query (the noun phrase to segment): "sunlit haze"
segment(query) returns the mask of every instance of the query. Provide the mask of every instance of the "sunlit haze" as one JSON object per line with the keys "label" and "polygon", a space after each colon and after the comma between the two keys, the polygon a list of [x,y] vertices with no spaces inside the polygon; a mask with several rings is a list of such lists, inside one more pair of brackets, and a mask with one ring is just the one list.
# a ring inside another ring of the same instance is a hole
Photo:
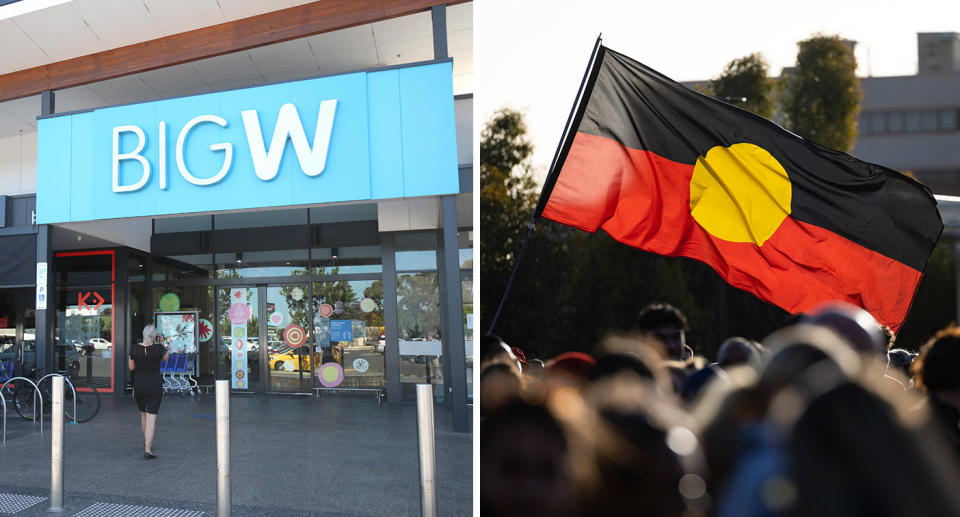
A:
{"label": "sunlit haze", "polygon": [[588,2],[558,0],[546,1],[484,0],[476,3],[476,58],[477,122],[482,125],[501,106],[523,111],[535,150],[533,161],[538,182],[545,177],[597,35],[602,32],[604,44],[635,59],[678,81],[710,79],[719,75],[727,61],[758,51],[764,54],[774,75],[795,62],[796,42],[817,33],[834,34],[857,41],[858,76],[911,75],[917,73],[917,32],[960,32],[960,2],[921,0],[908,3],[888,1],[838,1],[776,2],[753,0],[734,2],[646,2],[603,0]]}

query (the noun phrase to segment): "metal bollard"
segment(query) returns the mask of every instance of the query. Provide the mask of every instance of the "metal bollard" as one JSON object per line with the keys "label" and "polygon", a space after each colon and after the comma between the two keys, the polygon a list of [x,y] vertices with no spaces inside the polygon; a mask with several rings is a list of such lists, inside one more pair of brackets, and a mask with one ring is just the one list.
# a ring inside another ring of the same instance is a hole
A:
{"label": "metal bollard", "polygon": [[51,483],[49,512],[63,512],[63,441],[64,419],[64,378],[60,376],[55,376],[51,379],[52,383],[51,456]]}
{"label": "metal bollard", "polygon": [[216,380],[216,414],[218,497],[217,504],[219,517],[229,517],[231,512],[230,463],[229,402],[229,394],[230,386],[228,380]]}
{"label": "metal bollard", "polygon": [[417,398],[418,438],[420,479],[421,493],[421,516],[426,517],[433,517],[437,516],[436,507],[436,470],[434,424],[433,401],[433,388],[431,384],[417,384]]}

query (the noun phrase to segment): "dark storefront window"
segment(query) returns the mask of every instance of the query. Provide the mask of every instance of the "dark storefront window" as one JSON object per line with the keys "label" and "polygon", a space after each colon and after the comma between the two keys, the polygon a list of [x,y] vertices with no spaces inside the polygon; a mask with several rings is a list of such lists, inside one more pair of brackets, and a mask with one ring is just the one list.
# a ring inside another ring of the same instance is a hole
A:
{"label": "dark storefront window", "polygon": [[336,247],[313,248],[311,251],[312,263],[311,273],[315,275],[361,274],[368,273],[382,273],[381,247],[377,245],[371,246]]}
{"label": "dark storefront window", "polygon": [[219,253],[215,254],[216,268],[216,278],[221,279],[292,276],[302,276],[308,273],[308,252],[305,248],[297,250],[244,251],[229,253]]}
{"label": "dark storefront window", "polygon": [[189,255],[162,257],[154,257],[152,276],[153,281],[169,281],[202,280],[211,278],[212,264],[212,254],[199,254],[197,255]]}
{"label": "dark storefront window", "polygon": [[0,290],[0,362],[21,362],[21,372],[29,373],[36,366],[36,313],[35,306],[36,292],[35,288],[5,288]]}
{"label": "dark storefront window", "polygon": [[16,332],[17,320],[17,292],[13,290],[6,290],[0,290],[0,361],[12,361],[19,358],[16,348],[17,340]]}
{"label": "dark storefront window", "polygon": [[53,370],[68,372],[75,379],[74,384],[79,387],[90,386],[112,391],[114,387],[115,367],[114,315],[113,304],[114,297],[115,251],[93,251],[86,252],[61,253],[56,255],[57,303]]}

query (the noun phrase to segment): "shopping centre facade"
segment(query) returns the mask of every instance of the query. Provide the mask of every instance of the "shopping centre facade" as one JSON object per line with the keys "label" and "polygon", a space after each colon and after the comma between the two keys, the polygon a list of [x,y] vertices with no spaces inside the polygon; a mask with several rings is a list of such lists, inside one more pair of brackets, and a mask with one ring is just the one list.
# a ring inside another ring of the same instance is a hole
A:
{"label": "shopping centre facade", "polygon": [[227,378],[236,393],[306,394],[345,389],[383,393],[392,404],[412,400],[415,383],[433,382],[436,403],[451,404],[455,430],[468,431],[473,346],[472,3],[401,0],[378,2],[165,2],[145,0],[111,13],[102,2],[73,1],[0,19],[0,31],[42,50],[31,59],[0,61],[0,343],[1,358],[45,371],[64,370],[105,392],[122,393],[131,379],[124,358],[148,322],[157,324],[175,350],[185,354],[200,385]]}

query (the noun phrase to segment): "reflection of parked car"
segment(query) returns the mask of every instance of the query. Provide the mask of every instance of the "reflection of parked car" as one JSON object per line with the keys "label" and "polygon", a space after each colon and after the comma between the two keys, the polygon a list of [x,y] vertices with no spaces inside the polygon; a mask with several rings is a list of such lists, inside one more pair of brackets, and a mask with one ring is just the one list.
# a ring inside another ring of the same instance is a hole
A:
{"label": "reflection of parked car", "polygon": [[277,353],[270,355],[270,365],[276,370],[298,371],[296,370],[308,371],[311,367],[311,355],[309,346],[301,346],[295,349],[289,347]]}
{"label": "reflection of parked car", "polygon": [[92,345],[94,349],[99,350],[109,350],[111,347],[111,343],[103,338],[93,338],[88,341],[88,344]]}

